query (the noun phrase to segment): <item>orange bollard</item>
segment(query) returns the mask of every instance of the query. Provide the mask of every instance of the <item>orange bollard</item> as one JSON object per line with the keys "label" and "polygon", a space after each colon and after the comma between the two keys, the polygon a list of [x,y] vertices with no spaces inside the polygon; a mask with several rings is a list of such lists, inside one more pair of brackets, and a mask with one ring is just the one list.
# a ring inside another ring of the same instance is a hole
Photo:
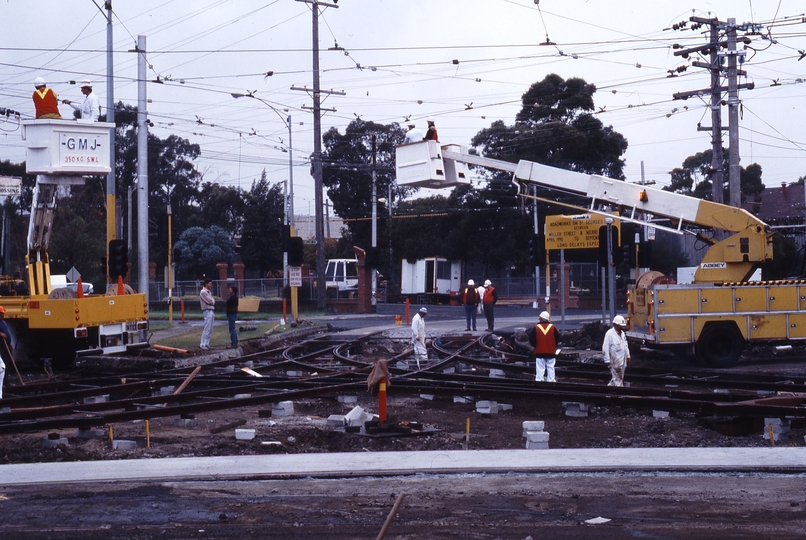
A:
{"label": "orange bollard", "polygon": [[80,277],[79,277],[76,282],[77,286],[77,298],[84,298],[83,283]]}
{"label": "orange bollard", "polygon": [[387,394],[386,390],[387,382],[385,378],[380,381],[379,385],[378,394],[378,407],[379,421],[382,425],[386,421],[386,417],[387,413],[386,409],[387,401]]}
{"label": "orange bollard", "polygon": [[125,290],[123,280],[123,276],[118,276],[117,287],[117,294],[121,296],[125,294]]}
{"label": "orange bollard", "polygon": [[287,320],[287,301],[284,297],[282,303],[282,309],[283,321],[284,325]]}
{"label": "orange bollard", "polygon": [[185,325],[186,320],[185,319],[185,302],[183,298],[181,301],[180,299],[181,317],[181,323]]}
{"label": "orange bollard", "polygon": [[406,325],[410,325],[411,324],[410,313],[410,302],[409,298],[406,298],[405,303],[405,311]]}

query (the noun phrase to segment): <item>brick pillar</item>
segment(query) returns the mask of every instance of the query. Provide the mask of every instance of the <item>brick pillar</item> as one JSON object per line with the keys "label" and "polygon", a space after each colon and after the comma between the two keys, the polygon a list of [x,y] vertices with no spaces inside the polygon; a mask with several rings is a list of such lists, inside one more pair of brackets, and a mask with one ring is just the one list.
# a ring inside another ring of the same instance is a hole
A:
{"label": "brick pillar", "polygon": [[372,293],[371,275],[372,269],[365,267],[366,252],[362,249],[354,246],[353,249],[357,258],[358,290],[358,304],[357,313],[372,313],[371,297]]}
{"label": "brick pillar", "polygon": [[219,272],[218,281],[218,296],[222,298],[226,298],[227,284],[228,263],[224,262],[220,262],[215,265]]}
{"label": "brick pillar", "polygon": [[245,265],[241,262],[236,262],[232,264],[235,275],[235,283],[238,288],[239,295],[245,295],[244,282],[244,275]]}
{"label": "brick pillar", "polygon": [[150,281],[152,281],[156,280],[156,262],[152,261],[151,260],[148,264],[148,276]]}

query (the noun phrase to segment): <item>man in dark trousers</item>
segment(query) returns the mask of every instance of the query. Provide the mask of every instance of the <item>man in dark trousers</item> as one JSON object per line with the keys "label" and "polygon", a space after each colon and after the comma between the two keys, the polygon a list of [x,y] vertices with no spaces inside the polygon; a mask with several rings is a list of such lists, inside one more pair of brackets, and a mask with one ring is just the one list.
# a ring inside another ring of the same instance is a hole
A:
{"label": "man in dark trousers", "polygon": [[539,316],[539,320],[538,324],[527,332],[530,344],[535,347],[533,351],[536,363],[536,381],[556,382],[555,375],[555,363],[561,339],[560,333],[550,321],[550,314],[544,310]]}
{"label": "man in dark trousers", "polygon": [[0,399],[2,399],[2,389],[5,373],[5,366],[4,359],[7,358],[12,360],[9,356],[11,353],[11,335],[8,327],[4,320],[5,313],[6,309],[0,306],[0,339],[4,343],[0,343]]}
{"label": "man in dark trousers", "polygon": [[238,288],[232,284],[229,288],[230,295],[225,304],[231,343],[230,348],[236,348],[238,340],[236,330],[236,324],[238,313],[239,304],[238,293]]}
{"label": "man in dark trousers", "polygon": [[464,306],[467,324],[466,331],[470,331],[471,329],[476,332],[477,308],[479,301],[479,297],[478,290],[476,289],[474,280],[469,279],[466,286],[462,292],[462,303]]}
{"label": "man in dark trousers", "polygon": [[482,301],[483,311],[487,321],[487,331],[494,332],[494,307],[499,295],[489,279],[484,282],[484,293]]}

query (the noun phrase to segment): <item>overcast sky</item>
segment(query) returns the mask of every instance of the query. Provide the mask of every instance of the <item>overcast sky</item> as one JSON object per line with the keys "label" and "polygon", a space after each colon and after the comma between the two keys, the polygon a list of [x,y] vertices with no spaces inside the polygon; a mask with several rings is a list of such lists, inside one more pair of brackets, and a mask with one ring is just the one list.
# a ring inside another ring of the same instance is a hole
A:
{"label": "overcast sky", "polygon": [[[707,29],[675,31],[670,27],[694,15],[762,24],[759,35],[754,35],[743,67],[756,88],[742,91],[741,164],[760,163],[767,187],[795,181],[806,173],[806,84],[806,75],[804,3],[791,0],[652,1],[642,0],[541,0],[539,6],[531,0],[340,0],[338,9],[325,8],[320,18],[321,88],[346,92],[325,98],[323,106],[337,110],[323,117],[323,132],[332,126],[342,131],[356,116],[382,123],[435,120],[443,143],[468,144],[473,135],[497,119],[512,124],[524,91],[551,72],[596,84],[597,117],[629,139],[625,170],[628,181],[638,181],[643,160],[647,179],[668,185],[668,172],[692,154],[710,148],[710,133],[697,132],[697,124],[710,125],[710,110],[701,98],[673,101],[672,93],[708,88],[709,73],[693,66],[674,79],[667,72],[690,62],[673,55],[673,43],[689,47],[704,43]],[[146,35],[150,79],[165,82],[148,84],[149,116],[159,137],[175,134],[200,145],[203,153],[197,164],[206,181],[248,188],[264,168],[273,183],[288,178],[288,130],[281,117],[292,115],[294,176],[297,214],[313,212],[313,185],[307,160],[313,149],[311,97],[290,87],[312,87],[312,20],[310,4],[293,0],[114,0],[115,99],[136,106],[136,55],[132,53],[137,35]],[[32,118],[33,78],[42,75],[63,99],[81,99],[79,89],[68,81],[92,78],[103,106],[106,102],[106,19],[92,0],[0,0],[4,20],[0,41],[0,105]],[[24,161],[24,150],[15,121],[0,121],[0,159]],[[277,109],[250,98],[233,99],[231,93],[253,92]],[[62,105],[62,114],[69,118],[71,107]]]}

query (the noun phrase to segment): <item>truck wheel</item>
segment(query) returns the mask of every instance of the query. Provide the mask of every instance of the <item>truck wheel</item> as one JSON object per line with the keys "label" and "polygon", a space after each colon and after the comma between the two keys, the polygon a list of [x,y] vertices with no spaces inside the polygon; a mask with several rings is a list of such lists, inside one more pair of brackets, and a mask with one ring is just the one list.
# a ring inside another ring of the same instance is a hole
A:
{"label": "truck wheel", "polygon": [[695,352],[697,359],[711,367],[726,368],[735,365],[739,360],[744,349],[744,339],[734,324],[712,324],[705,327],[695,345]]}

